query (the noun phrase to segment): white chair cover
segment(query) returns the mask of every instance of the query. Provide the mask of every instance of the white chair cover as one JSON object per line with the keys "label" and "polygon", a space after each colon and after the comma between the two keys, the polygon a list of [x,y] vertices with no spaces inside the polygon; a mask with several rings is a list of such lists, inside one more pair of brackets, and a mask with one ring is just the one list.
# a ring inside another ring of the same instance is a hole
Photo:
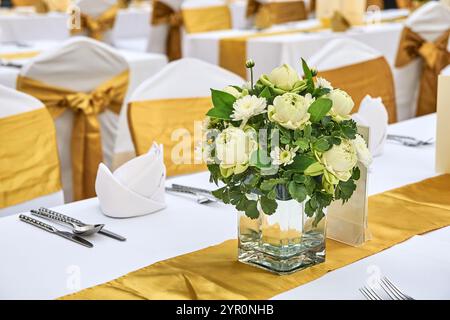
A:
{"label": "white chair cover", "polygon": [[[411,14],[405,23],[405,25],[428,41],[434,41],[445,31],[450,28],[450,7],[442,3],[431,1],[422,6]],[[398,120],[403,120],[414,117],[416,113],[418,92],[422,67],[422,62],[418,59],[404,67],[394,69],[394,75],[396,86],[396,92],[398,112]]]}
{"label": "white chair cover", "polygon": [[[186,58],[170,63],[163,69],[154,76],[145,81],[131,94],[129,102],[136,101],[176,98],[206,97],[210,96],[210,88],[214,88],[221,89],[229,85],[240,85],[245,81],[238,76],[226,70],[214,65],[196,59]],[[129,130],[127,118],[127,110],[122,107],[118,137],[116,143],[115,154],[129,154],[131,158],[134,154],[134,149]]]}
{"label": "white chair cover", "polygon": [[[30,96],[15,90],[12,90],[3,86],[0,86],[0,118],[4,118],[38,109],[45,108],[45,106],[38,100]],[[0,218],[20,212],[28,211],[34,208],[45,207],[51,207],[64,204],[64,199],[63,190],[40,197],[9,207],[0,209]],[[26,126],[24,126],[25,131]]]}
{"label": "white chair cover", "polygon": [[350,39],[335,39],[330,42],[308,60],[309,65],[315,67],[320,71],[323,71],[347,66],[378,58],[382,56],[382,54],[374,49],[358,41]]}
{"label": "white chair cover", "polygon": [[[84,37],[77,37],[69,40],[57,49],[43,53],[21,69],[21,75],[41,81],[51,85],[62,87],[79,92],[90,92],[104,82],[121,73],[129,68],[127,61],[119,54],[103,43]],[[67,109],[55,122],[57,131],[57,138],[60,156],[63,187],[66,201],[70,202],[72,198],[71,140],[73,123],[73,113]],[[99,115],[104,162],[108,167],[111,163],[118,124],[119,116],[111,111],[107,110]]]}

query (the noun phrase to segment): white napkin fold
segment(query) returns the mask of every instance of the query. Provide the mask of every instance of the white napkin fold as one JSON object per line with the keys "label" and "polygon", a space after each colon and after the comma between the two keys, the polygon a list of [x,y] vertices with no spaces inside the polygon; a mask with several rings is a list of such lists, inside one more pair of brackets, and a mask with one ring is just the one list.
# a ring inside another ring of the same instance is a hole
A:
{"label": "white napkin fold", "polygon": [[380,156],[383,152],[387,136],[388,120],[388,113],[380,97],[376,98],[372,98],[370,95],[366,95],[362,101],[358,112],[352,115],[352,118],[360,125],[370,127],[369,148],[373,157]]}
{"label": "white napkin fold", "polygon": [[162,145],[154,144],[147,153],[133,159],[124,164],[112,173],[102,162],[99,166],[95,186],[101,209],[104,214],[111,217],[120,218],[134,217],[149,214],[160,210],[166,208],[165,197],[165,184],[166,170],[163,159],[163,149]]}

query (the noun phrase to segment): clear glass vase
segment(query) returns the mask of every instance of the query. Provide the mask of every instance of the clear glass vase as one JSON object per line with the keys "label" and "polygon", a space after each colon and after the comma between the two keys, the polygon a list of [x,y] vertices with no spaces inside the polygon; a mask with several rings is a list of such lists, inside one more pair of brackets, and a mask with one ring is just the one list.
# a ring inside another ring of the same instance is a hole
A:
{"label": "clear glass vase", "polygon": [[[259,218],[252,220],[240,212],[238,223],[239,254],[238,261],[258,267],[280,274],[288,274],[325,261],[326,216],[316,222],[316,215],[308,217],[305,212],[305,202],[301,203],[287,197],[282,196],[277,198],[278,207],[275,213],[267,216],[261,209]],[[281,192],[285,196],[288,192]]]}

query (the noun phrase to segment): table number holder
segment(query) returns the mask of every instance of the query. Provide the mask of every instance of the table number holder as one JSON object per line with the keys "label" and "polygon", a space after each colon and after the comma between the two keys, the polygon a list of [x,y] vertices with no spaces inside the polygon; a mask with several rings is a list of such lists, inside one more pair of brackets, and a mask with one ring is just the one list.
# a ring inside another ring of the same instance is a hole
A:
{"label": "table number holder", "polygon": [[[333,202],[328,208],[327,219],[327,238],[335,240],[353,246],[359,246],[371,239],[371,234],[368,228],[368,170],[365,166],[360,164],[360,179],[356,183],[357,187],[352,197],[344,205],[341,200]],[[369,127],[358,126],[358,132],[368,144],[369,141],[370,131]]]}
{"label": "table number holder", "polygon": [[436,148],[436,173],[450,173],[450,128],[448,124],[450,120],[450,76],[439,75],[438,84],[437,111],[437,117]]}

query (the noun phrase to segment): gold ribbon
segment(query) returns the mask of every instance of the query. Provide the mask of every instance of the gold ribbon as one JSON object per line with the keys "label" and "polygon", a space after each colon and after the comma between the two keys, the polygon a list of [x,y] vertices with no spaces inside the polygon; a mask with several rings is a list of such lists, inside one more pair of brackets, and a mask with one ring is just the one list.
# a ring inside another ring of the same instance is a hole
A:
{"label": "gold ribbon", "polygon": [[255,16],[255,25],[259,28],[267,28],[274,24],[279,24],[307,19],[307,12],[304,0],[270,2],[266,3],[261,3],[256,0],[248,0],[246,15],[248,17]]}
{"label": "gold ribbon", "polygon": [[17,89],[33,96],[42,101],[46,106],[53,118],[59,117],[64,111],[69,109],[74,112],[74,123],[72,133],[72,144],[71,148],[72,160],[74,200],[81,200],[95,196],[95,179],[98,166],[103,158],[100,131],[100,127],[97,116],[108,109],[117,114],[119,113],[127,90],[129,79],[129,72],[127,70],[96,88],[91,93],[77,92],[71,90],[50,85],[30,78],[19,76],[17,84]]}
{"label": "gold ribbon", "polygon": [[384,9],[384,0],[367,0],[367,7],[374,6],[374,5],[379,7],[380,9]]}
{"label": "gold ribbon", "polygon": [[332,271],[382,251],[415,236],[450,225],[450,175],[444,175],[373,196],[369,198],[369,207],[370,217],[369,226],[374,238],[357,248],[327,239],[327,254],[325,262],[290,275],[280,276],[237,262],[237,240],[231,240],[215,246],[162,261],[130,273],[110,282],[63,297],[62,299],[175,299],[212,299],[216,300],[229,299],[268,299],[319,278]]}
{"label": "gold ribbon", "polygon": [[45,108],[39,109],[3,118],[0,119],[0,208],[4,208],[56,192],[61,189],[60,169],[54,124],[50,115]]}
{"label": "gold ribbon", "polygon": [[95,17],[85,14],[81,13],[80,29],[74,29],[73,32],[78,33],[83,31],[87,32],[88,36],[97,40],[102,40],[105,33],[113,28],[115,21],[119,8],[117,4],[113,5],[99,16]]}
{"label": "gold ribbon", "polygon": [[[128,107],[128,119],[130,131],[137,155],[141,155],[147,152],[153,142],[164,144],[164,159],[168,176],[184,174],[206,170],[206,166],[200,164],[196,164],[194,156],[196,144],[195,137],[201,139],[201,132],[196,132],[195,123],[201,124],[205,114],[212,107],[211,98],[189,98],[169,99],[142,101],[131,102]],[[177,147],[191,154],[178,154]]]}
{"label": "gold ribbon", "polygon": [[450,29],[445,32],[433,42],[429,42],[424,39],[417,33],[406,26],[403,30],[401,37],[395,65],[397,67],[402,67],[407,65],[419,57],[424,61],[421,77],[417,113],[418,116],[436,112],[437,94],[437,81],[440,73],[450,62],[450,54],[447,50],[448,41],[450,33]]}
{"label": "gold ribbon", "polygon": [[159,0],[153,0],[152,25],[158,25],[165,24],[169,26],[169,31],[166,42],[166,52],[170,61],[182,58],[181,45],[181,31],[180,29],[183,25],[188,33],[196,33],[214,31],[227,29],[231,29],[231,15],[228,6],[215,6],[184,9],[181,11],[176,11],[171,7]]}
{"label": "gold ribbon", "polygon": [[4,53],[0,53],[0,59],[13,60],[27,59],[35,57],[41,53],[38,51],[24,51],[22,52]]}
{"label": "gold ribbon", "polygon": [[21,6],[33,6],[39,2],[43,1],[41,0],[12,0],[12,3],[14,7]]}
{"label": "gold ribbon", "polygon": [[368,94],[374,97],[381,97],[388,113],[390,123],[397,122],[397,117],[395,93],[395,89],[393,77],[391,69],[388,63],[384,57],[380,57],[375,59],[347,66],[321,72],[319,72],[319,76],[325,78],[331,82],[334,87],[343,89],[351,95],[355,103],[355,106],[352,112],[357,112],[360,104],[364,97]]}
{"label": "gold ribbon", "polygon": [[151,19],[152,25],[156,25],[167,24],[169,28],[168,34],[166,40],[166,53],[170,61],[182,58],[181,45],[181,31],[180,29],[183,24],[181,12],[177,12],[168,5],[161,1],[156,0],[153,1],[152,20]]}

